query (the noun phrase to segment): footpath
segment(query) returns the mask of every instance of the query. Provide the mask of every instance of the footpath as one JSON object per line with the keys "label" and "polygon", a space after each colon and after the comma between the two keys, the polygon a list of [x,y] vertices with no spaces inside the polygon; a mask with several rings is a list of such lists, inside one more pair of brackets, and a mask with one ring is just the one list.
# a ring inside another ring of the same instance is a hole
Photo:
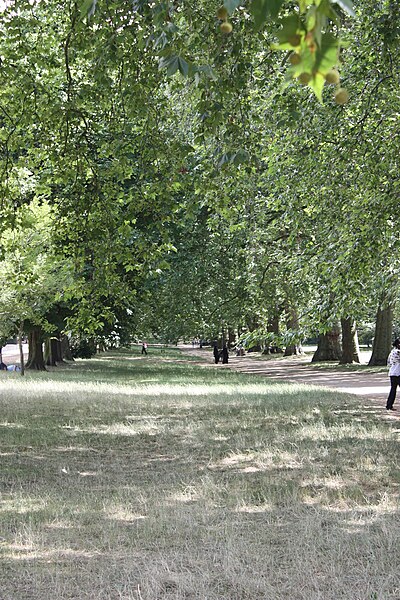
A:
{"label": "footpath", "polygon": [[[397,419],[400,415],[400,389],[395,406],[399,412],[386,411],[386,399],[390,389],[389,378],[387,372],[374,372],[366,370],[366,364],[362,365],[354,370],[334,364],[330,366],[312,363],[309,355],[294,357],[274,357],[263,358],[260,353],[251,353],[239,358],[231,354],[228,365],[213,365],[217,368],[228,368],[241,372],[270,378],[275,380],[300,383],[319,386],[358,396],[360,400],[360,409],[368,412],[381,413],[386,419]],[[213,363],[212,353],[206,349],[195,348],[188,346],[180,346],[181,350],[190,355],[203,358],[202,362]]]}

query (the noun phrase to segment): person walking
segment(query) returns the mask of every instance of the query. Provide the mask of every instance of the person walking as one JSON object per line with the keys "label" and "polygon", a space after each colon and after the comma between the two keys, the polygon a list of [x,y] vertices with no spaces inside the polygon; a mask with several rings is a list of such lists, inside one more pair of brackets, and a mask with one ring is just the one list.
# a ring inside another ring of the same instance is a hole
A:
{"label": "person walking", "polygon": [[142,344],[142,348],[141,353],[147,355],[147,349],[148,347],[147,342],[144,341]]}
{"label": "person walking", "polygon": [[228,364],[228,360],[229,356],[228,349],[225,343],[222,350],[222,363],[224,364]]}
{"label": "person walking", "polygon": [[214,343],[213,352],[215,365],[219,363],[220,354],[219,352],[217,343]]}
{"label": "person walking", "polygon": [[393,341],[393,348],[390,353],[388,357],[387,363],[389,367],[389,375],[390,379],[391,387],[387,400],[386,409],[394,411],[396,410],[393,406],[396,396],[397,388],[400,384],[400,339],[398,338]]}

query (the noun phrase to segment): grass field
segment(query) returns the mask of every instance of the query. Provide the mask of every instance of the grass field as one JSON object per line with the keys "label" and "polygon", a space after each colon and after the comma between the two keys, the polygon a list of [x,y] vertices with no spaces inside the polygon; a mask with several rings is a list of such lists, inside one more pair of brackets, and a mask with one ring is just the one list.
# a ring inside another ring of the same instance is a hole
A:
{"label": "grass field", "polygon": [[202,367],[183,359],[177,352],[152,351],[148,357],[122,352],[75,363],[46,373],[28,373],[24,379],[17,373],[0,373],[1,496],[0,515],[0,600],[132,599],[139,600],[396,600],[400,599],[399,426],[359,411],[357,398],[310,386],[272,383],[265,379],[237,374],[220,366]]}

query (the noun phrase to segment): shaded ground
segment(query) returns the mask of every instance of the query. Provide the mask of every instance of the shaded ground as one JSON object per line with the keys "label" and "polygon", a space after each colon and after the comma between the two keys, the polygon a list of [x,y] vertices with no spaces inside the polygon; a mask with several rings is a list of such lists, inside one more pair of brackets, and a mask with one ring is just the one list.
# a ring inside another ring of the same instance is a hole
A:
{"label": "shaded ground", "polygon": [[[258,353],[247,354],[242,357],[236,357],[232,352],[230,356],[228,365],[214,365],[210,349],[201,349],[187,345],[180,345],[180,349],[189,355],[198,357],[202,359],[201,364],[208,363],[219,368],[229,368],[240,372],[268,377],[275,380],[317,385],[362,397],[362,406],[366,409],[375,411],[379,407],[385,408],[386,399],[389,391],[389,380],[386,370],[382,372],[374,372],[366,368],[370,353],[366,352],[361,355],[362,365],[356,370],[347,369],[334,364],[321,366],[317,363],[311,363],[309,355],[297,357],[290,357],[264,358]],[[3,361],[7,364],[19,364],[19,353],[17,345],[10,344],[3,348]],[[26,358],[28,351],[27,344],[24,344],[24,353]],[[397,417],[396,413],[388,415],[393,418]]]}
{"label": "shaded ground", "polygon": [[[398,565],[400,561],[398,421],[376,405],[376,414],[360,408],[359,397],[317,387],[270,379],[237,373],[235,367],[261,369],[266,357],[232,358],[227,368],[213,364],[210,350],[194,353],[151,347],[148,356],[141,356],[140,348],[112,353],[50,369],[50,373],[1,374],[0,472],[0,599],[9,600],[400,600]],[[293,361],[273,358],[267,368],[280,367]],[[315,367],[316,375],[330,366]]]}
{"label": "shaded ground", "polygon": [[[248,354],[243,357],[230,356],[228,365],[215,365],[216,368],[229,368],[240,372],[254,374],[267,377],[276,380],[316,385],[346,393],[353,394],[362,397],[362,408],[374,412],[379,408],[385,409],[386,401],[389,390],[389,380],[387,372],[374,372],[367,368],[365,363],[355,370],[347,370],[334,364],[329,366],[310,363],[310,356],[290,357],[285,358],[279,357],[275,359],[270,357],[264,359],[260,353]],[[182,350],[189,354],[201,357],[208,362],[213,362],[213,358],[209,350],[182,346]],[[386,417],[395,419],[398,415],[394,412],[388,415],[385,410]]]}

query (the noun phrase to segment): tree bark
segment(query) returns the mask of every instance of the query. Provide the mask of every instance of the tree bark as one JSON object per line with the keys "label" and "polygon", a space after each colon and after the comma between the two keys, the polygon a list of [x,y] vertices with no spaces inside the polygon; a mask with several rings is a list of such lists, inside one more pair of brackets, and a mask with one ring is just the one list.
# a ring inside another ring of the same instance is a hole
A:
{"label": "tree bark", "polygon": [[46,366],[56,366],[56,363],[54,355],[52,351],[52,342],[51,338],[47,338],[45,341],[44,346],[44,358]]}
{"label": "tree bark", "polygon": [[[274,314],[269,320],[267,324],[267,332],[272,333],[278,336],[280,332],[279,325],[280,318],[279,314]],[[277,347],[270,343],[268,343],[262,350],[262,354],[268,355],[272,353],[278,351],[282,351]]]}
{"label": "tree bark", "polygon": [[358,339],[356,326],[356,322],[351,318],[341,318],[342,338],[342,354],[340,360],[340,364],[352,364],[353,362],[360,363],[360,359]]}
{"label": "tree bark", "polygon": [[339,322],[333,326],[331,330],[319,336],[319,340],[317,349],[312,358],[312,362],[333,361],[339,361],[342,353],[341,349],[340,336],[341,331],[340,329]]}
{"label": "tree bark", "polygon": [[269,319],[267,327],[267,331],[273,333],[277,335],[279,335],[280,332],[279,327],[279,323],[280,317],[277,313]]}
{"label": "tree bark", "polygon": [[61,350],[61,345],[59,339],[55,337],[51,337],[46,339],[45,344],[45,357],[44,355],[46,365],[51,366],[57,366],[57,363],[63,362]]}
{"label": "tree bark", "polygon": [[[296,308],[292,307],[287,307],[287,315],[288,315],[286,323],[288,330],[297,331],[299,330],[299,321],[298,314]],[[302,354],[302,349],[300,344],[291,344],[286,346],[284,356],[291,356],[295,355],[297,356]]]}
{"label": "tree bark", "polygon": [[376,321],[375,334],[373,342],[372,354],[368,365],[373,366],[386,365],[388,355],[390,351],[392,342],[393,310],[393,306],[390,305],[384,308],[379,307],[377,312]]}
{"label": "tree bark", "polygon": [[42,332],[40,327],[35,327],[29,332],[28,337],[28,341],[29,351],[28,360],[26,365],[26,369],[35,370],[46,370],[43,353],[42,340]]}
{"label": "tree bark", "polygon": [[19,327],[18,336],[18,346],[19,348],[20,360],[21,376],[24,376],[25,372],[25,366],[23,350],[22,341],[23,332],[24,326],[24,324],[25,323],[21,322]]}
{"label": "tree bark", "polygon": [[72,355],[71,348],[70,350],[69,340],[68,336],[64,335],[61,336],[60,344],[61,354],[62,360],[67,360],[74,361],[74,357]]}
{"label": "tree bark", "polygon": [[59,338],[55,338],[55,350],[54,350],[56,358],[56,362],[58,363],[62,363],[64,362],[63,359],[61,346],[61,342]]}

